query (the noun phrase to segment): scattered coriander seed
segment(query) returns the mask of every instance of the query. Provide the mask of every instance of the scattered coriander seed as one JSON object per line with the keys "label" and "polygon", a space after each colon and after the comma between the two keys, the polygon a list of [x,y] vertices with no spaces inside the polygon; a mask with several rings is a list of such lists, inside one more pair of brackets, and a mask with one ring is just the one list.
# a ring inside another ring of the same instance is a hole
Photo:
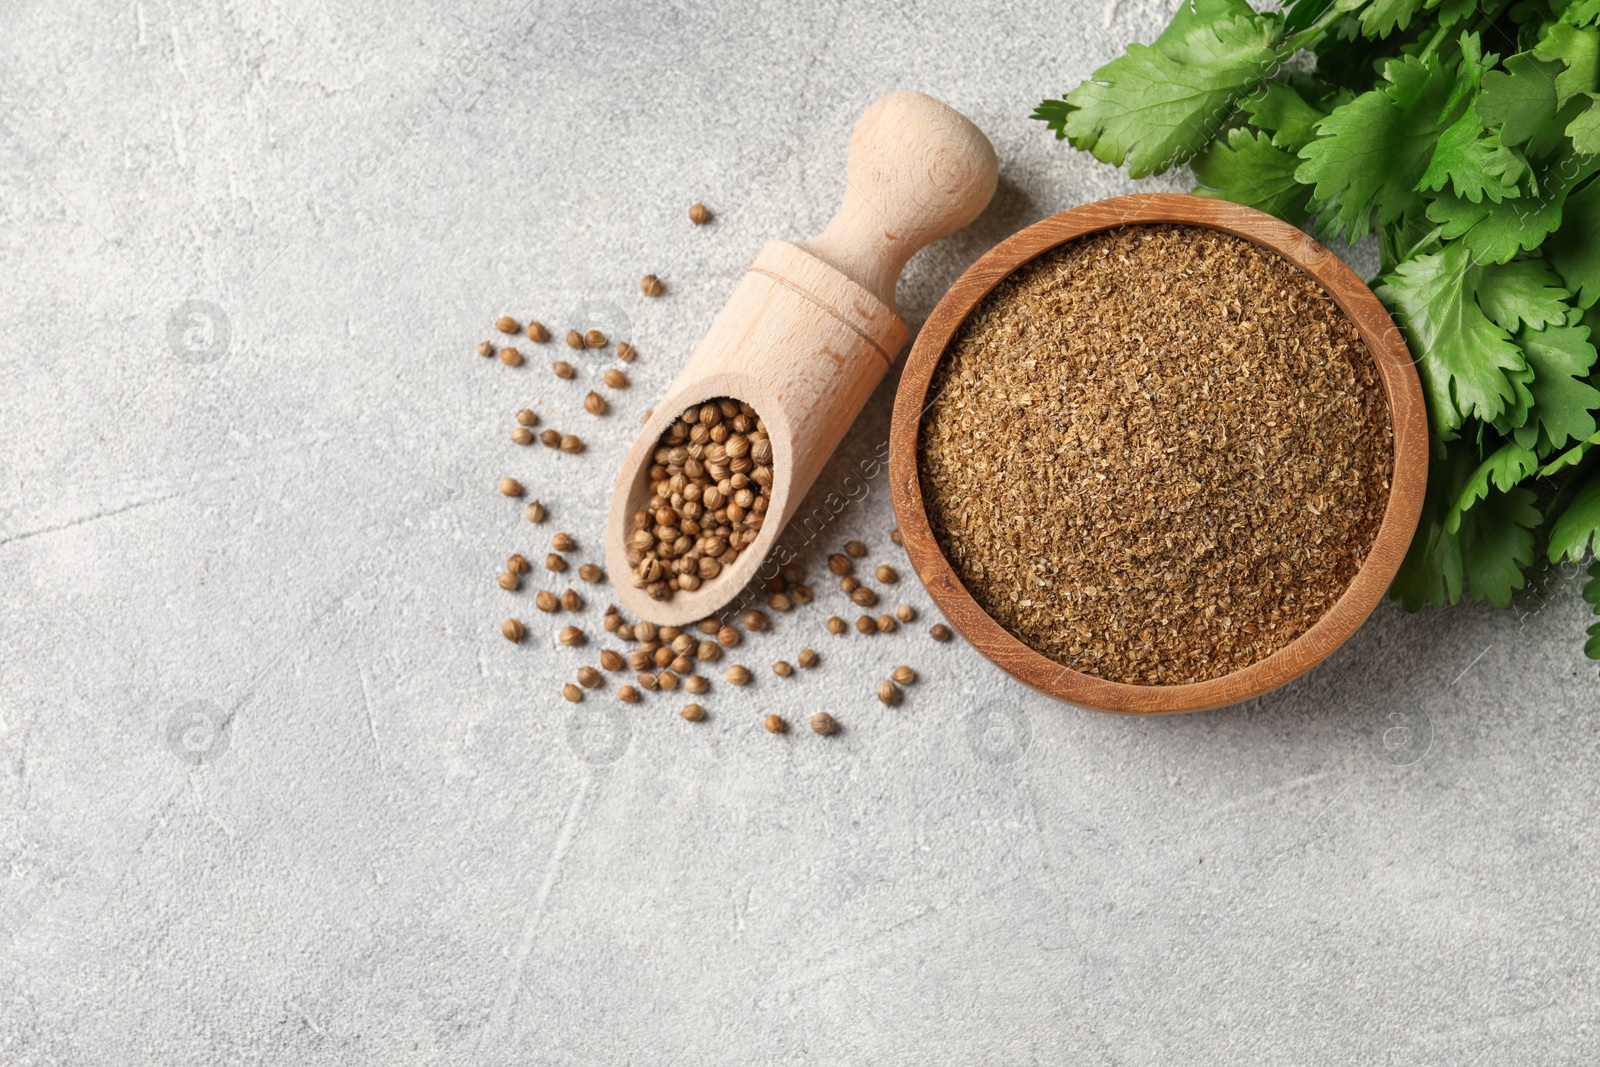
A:
{"label": "scattered coriander seed", "polygon": [[620,640],[632,641],[636,639],[633,625],[619,622],[618,629],[615,631]]}
{"label": "scattered coriander seed", "polygon": [[580,437],[574,434],[566,434],[561,437],[559,447],[562,452],[570,454],[576,454],[584,451],[584,445]]}
{"label": "scattered coriander seed", "polygon": [[763,721],[764,729],[771,734],[781,734],[787,731],[787,723],[781,716],[774,714],[768,714]]}
{"label": "scattered coriander seed", "polygon": [[623,388],[628,384],[627,374],[616,368],[608,368],[601,374],[605,385],[611,388]]}
{"label": "scattered coriander seed", "polygon": [[552,536],[551,547],[558,552],[566,552],[571,550],[576,547],[576,543],[569,533],[563,532],[557,532]]}
{"label": "scattered coriander seed", "polygon": [[814,668],[819,661],[819,655],[812,649],[808,647],[801,649],[797,656],[797,662],[800,667],[807,669]]}
{"label": "scattered coriander seed", "polygon": [[887,614],[880,614],[875,621],[876,629],[881,633],[887,633],[895,631],[896,627],[896,623],[893,617]]}
{"label": "scattered coriander seed", "polygon": [[837,616],[832,616],[827,620],[826,627],[829,633],[835,635],[843,634],[846,630],[847,626],[843,619]]}
{"label": "scattered coriander seed", "polygon": [[572,379],[575,375],[575,370],[571,364],[564,360],[557,360],[552,363],[551,368],[556,377],[565,380]]}
{"label": "scattered coriander seed", "polygon": [[671,646],[676,653],[685,654],[694,649],[697,643],[695,638],[689,634],[680,632],[671,637]]}
{"label": "scattered coriander seed", "polygon": [[657,645],[652,654],[655,664],[660,667],[668,667],[673,662],[675,655],[669,647]]}
{"label": "scattered coriander seed", "polygon": [[539,436],[540,442],[545,446],[551,448],[559,448],[561,440],[561,436],[560,432],[552,428],[546,428]]}
{"label": "scattered coriander seed", "polygon": [[805,576],[803,568],[797,562],[790,562],[783,565],[779,571],[779,577],[786,583],[791,585],[803,582]]}
{"label": "scattered coriander seed", "polygon": [[583,601],[581,597],[575,590],[568,588],[560,595],[560,602],[563,609],[567,611],[579,611],[583,606]]}
{"label": "scattered coriander seed", "polygon": [[670,669],[681,676],[690,674],[694,669],[695,663],[687,654],[679,654],[674,657],[669,665]]}
{"label": "scattered coriander seed", "polygon": [[885,584],[892,584],[898,582],[899,578],[898,574],[894,568],[884,563],[876,568],[875,573],[877,580]]}
{"label": "scattered coriander seed", "polygon": [[675,690],[678,686],[679,682],[679,677],[669,669],[659,673],[657,677],[657,685],[659,689],[669,691]]}
{"label": "scattered coriander seed", "polygon": [[718,630],[716,637],[717,643],[724,648],[737,646],[741,640],[741,635],[734,627],[725,625]]}
{"label": "scattered coriander seed", "polygon": [[795,605],[801,605],[808,604],[812,602],[814,598],[813,592],[809,586],[804,584],[797,584],[791,588],[788,594]]}
{"label": "scattered coriander seed", "polygon": [[509,556],[506,563],[506,569],[516,575],[521,575],[527,573],[531,570],[531,566],[524,556],[519,553]]}
{"label": "scattered coriander seed", "polygon": [[518,497],[524,494],[523,487],[517,479],[510,477],[504,477],[499,481],[498,486],[499,492],[508,497]]}
{"label": "scattered coriander seed", "polygon": [[640,281],[640,289],[643,294],[650,297],[660,296],[664,290],[663,284],[655,274],[645,274]]}
{"label": "scattered coriander seed", "polygon": [[531,430],[524,426],[519,426],[514,428],[510,436],[511,441],[518,445],[524,446],[531,445],[535,439],[535,436]]}
{"label": "scattered coriander seed", "polygon": [[567,563],[559,554],[553,553],[548,553],[545,559],[546,570],[557,573],[564,572],[567,568]]}
{"label": "scattered coriander seed", "polygon": [[599,658],[601,667],[605,670],[614,672],[621,669],[624,664],[623,657],[617,651],[610,649],[602,649]]}
{"label": "scattered coriander seed", "polygon": [[524,427],[532,427],[537,425],[538,420],[537,416],[532,410],[524,408],[519,410],[515,416],[515,420],[518,425]]}
{"label": "scattered coriander seed", "polygon": [[495,327],[500,333],[511,335],[517,334],[520,330],[519,324],[512,317],[503,315],[496,320]]}
{"label": "scattered coriander seed", "polygon": [[652,641],[656,639],[657,635],[657,628],[655,624],[647,620],[641,620],[635,627],[635,632],[638,639],[642,641]]}
{"label": "scattered coriander seed", "polygon": [[756,632],[760,632],[769,629],[770,623],[766,616],[758,610],[752,609],[744,612],[740,618],[746,629]]}
{"label": "scattered coriander seed", "polygon": [[558,633],[558,639],[563,646],[574,647],[583,644],[585,640],[585,635],[579,627],[573,626],[566,626]]}
{"label": "scattered coriander seed", "polygon": [[867,546],[862,542],[858,540],[853,540],[846,543],[844,547],[845,551],[850,557],[857,558],[862,558],[868,554]]}
{"label": "scattered coriander seed", "polygon": [[904,545],[903,537],[899,528],[895,526],[890,533],[891,542],[897,545]]}
{"label": "scattered coriander seed", "polygon": [[563,696],[570,702],[576,703],[583,701],[583,690],[578,686],[571,683],[565,683],[562,690]]}
{"label": "scattered coriander seed", "polygon": [[850,594],[853,602],[859,606],[868,607],[875,605],[878,600],[877,594],[870,588],[866,586],[860,586]]}
{"label": "scattered coriander seed", "polygon": [[917,679],[917,675],[915,671],[907,665],[896,666],[892,673],[891,677],[893,681],[903,686],[915,683]]}
{"label": "scattered coriander seed", "polygon": [[840,579],[839,587],[841,592],[847,595],[854,594],[860,587],[860,583],[854,576],[846,576]]}
{"label": "scattered coriander seed", "polygon": [[876,691],[879,700],[886,706],[893,706],[901,700],[901,690],[891,680],[883,680],[878,685]]}
{"label": "scattered coriander seed", "polygon": [[576,350],[584,348],[584,339],[582,334],[575,330],[569,330],[565,338],[567,345],[571,348]]}
{"label": "scattered coriander seed", "polygon": [[507,571],[499,574],[497,580],[500,587],[505,590],[512,591],[517,591],[520,587],[520,580],[516,575]]}
{"label": "scattered coriander seed", "polygon": [[627,660],[630,669],[637,672],[647,670],[653,663],[651,652],[641,649],[632,652],[628,655]]}
{"label": "scattered coriander seed", "polygon": [[932,626],[930,630],[930,635],[935,640],[941,642],[947,642],[952,638],[953,634],[950,628],[944,624],[940,623]]}
{"label": "scattered coriander seed", "polygon": [[855,621],[855,629],[860,633],[864,635],[869,635],[877,632],[876,624],[872,616],[862,615]]}
{"label": "scattered coriander seed", "polygon": [[684,706],[680,713],[681,717],[688,722],[702,722],[706,717],[706,711],[702,706],[696,703],[689,703]]}
{"label": "scattered coriander seed", "polygon": [[837,576],[843,577],[851,574],[853,570],[853,562],[848,556],[838,553],[829,555],[827,562],[830,572]]}
{"label": "scattered coriander seed", "polygon": [[625,684],[619,687],[617,694],[619,699],[625,703],[636,703],[640,698],[640,693],[634,686]]}
{"label": "scattered coriander seed", "polygon": [[721,646],[714,640],[702,640],[696,651],[697,659],[703,662],[715,662],[721,658]]}
{"label": "scattered coriander seed", "polygon": [[631,362],[637,357],[637,350],[634,346],[627,342],[619,342],[616,351],[617,357],[624,362]]}
{"label": "scattered coriander seed", "polygon": [[599,687],[602,683],[602,676],[595,668],[588,666],[581,666],[576,673],[576,678],[579,684],[586,688],[592,689]]}
{"label": "scattered coriander seed", "polygon": [[647,691],[656,691],[658,688],[658,681],[657,676],[653,673],[647,671],[637,674],[636,679],[640,686]]}
{"label": "scattered coriander seed", "polygon": [[827,712],[819,712],[811,717],[810,722],[811,729],[817,734],[823,736],[829,736],[835,734],[839,728],[837,720]]}
{"label": "scattered coriander seed", "polygon": [[508,618],[502,623],[501,632],[506,639],[514,643],[520,642],[525,635],[525,628],[521,622],[514,618]]}
{"label": "scattered coriander seed", "polygon": [[600,329],[590,329],[583,336],[584,346],[591,349],[597,349],[603,347],[606,343],[607,339],[605,334]]}
{"label": "scattered coriander seed", "polygon": [[692,223],[697,226],[703,225],[710,221],[712,216],[708,208],[702,203],[696,202],[689,208],[689,217]]}
{"label": "scattered coriander seed", "polygon": [[525,331],[528,338],[535,343],[543,343],[549,340],[550,335],[548,331],[540,322],[530,320]]}
{"label": "scattered coriander seed", "polygon": [[505,365],[514,367],[521,365],[523,361],[523,357],[519,350],[513,347],[503,347],[499,354],[501,362]]}
{"label": "scattered coriander seed", "polygon": [[584,397],[584,407],[587,412],[594,415],[604,414],[609,407],[605,398],[596,392],[591,391]]}
{"label": "scattered coriander seed", "polygon": [[902,622],[912,622],[916,617],[916,610],[909,605],[903,603],[898,605],[895,611],[896,617]]}
{"label": "scattered coriander seed", "polygon": [[481,357],[492,357],[495,353],[495,347],[490,341],[480,341],[476,348],[477,354]]}
{"label": "scattered coriander seed", "polygon": [[779,660],[775,662],[772,666],[773,673],[780,677],[789,677],[793,674],[794,670],[793,666],[786,661]]}
{"label": "scattered coriander seed", "polygon": [[684,687],[686,692],[697,695],[705,693],[709,687],[709,682],[705,677],[691,674],[684,679]]}
{"label": "scattered coriander seed", "polygon": [[703,634],[710,636],[714,636],[721,626],[720,620],[714,616],[709,616],[700,620],[695,624],[698,631]]}
{"label": "scattered coriander seed", "polygon": [[748,684],[752,677],[751,672],[742,665],[736,664],[729,667],[725,675],[727,681],[733,685],[740,686]]}
{"label": "scattered coriander seed", "polygon": [[524,512],[526,520],[532,523],[540,523],[546,518],[546,512],[541,502],[537,501],[533,501],[526,506]]}
{"label": "scattered coriander seed", "polygon": [[587,582],[594,583],[599,582],[603,577],[603,571],[598,565],[591,563],[585,563],[579,566],[578,572],[581,579]]}
{"label": "scattered coriander seed", "polygon": [[768,600],[768,606],[773,610],[781,613],[790,611],[793,606],[793,602],[790,597],[783,593],[774,593]]}

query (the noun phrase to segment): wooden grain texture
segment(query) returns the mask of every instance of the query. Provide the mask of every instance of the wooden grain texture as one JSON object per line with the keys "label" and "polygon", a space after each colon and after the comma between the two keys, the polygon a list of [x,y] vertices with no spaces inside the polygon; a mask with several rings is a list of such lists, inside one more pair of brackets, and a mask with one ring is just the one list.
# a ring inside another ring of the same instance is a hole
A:
{"label": "wooden grain texture", "polygon": [[[1000,243],[963,274],[941,300],[919,334],[902,375],[892,416],[889,465],[893,503],[906,548],[916,572],[952,625],[988,658],[1032,689],[1084,708],[1125,713],[1171,713],[1224,706],[1253,698],[1292,680],[1322,661],[1354,633],[1382,599],[1408,548],[1420,515],[1427,473],[1427,421],[1419,379],[1403,337],[1382,305],[1356,274],[1311,236],[1261,211],[1228,202],[1181,194],[1146,194],[1095,202],[1042,220]],[[949,341],[979,302],[1007,275],[1042,253],[1080,236],[1122,226],[1166,223],[1205,226],[1237,235],[1282,255],[1319,282],[1356,325],[1375,362],[1386,395],[1393,428],[1394,466],[1385,514],[1370,554],[1344,594],[1316,624],[1288,645],[1255,664],[1213,680],[1174,686],[1135,685],[1104,680],[1066,668],[1023,643],[984,612],[963,586],[941,551],[925,513],[918,470],[920,425],[933,373]]]}
{"label": "wooden grain texture", "polygon": [[[897,92],[874,102],[858,123],[850,142],[847,182],[840,209],[823,233],[803,244],[772,242],[765,246],[645,424],[623,462],[607,514],[606,561],[621,600],[638,617],[677,626],[719,612],[760,572],[777,538],[905,342],[908,330],[894,311],[894,290],[902,267],[920,247],[973,221],[991,198],[998,176],[994,151],[982,133],[959,113],[921,93]],[[688,406],[724,395],[752,404],[765,423],[774,451],[771,502],[761,534],[717,578],[658,602],[631,585],[626,542],[633,514],[648,501],[650,460],[662,433]]]}

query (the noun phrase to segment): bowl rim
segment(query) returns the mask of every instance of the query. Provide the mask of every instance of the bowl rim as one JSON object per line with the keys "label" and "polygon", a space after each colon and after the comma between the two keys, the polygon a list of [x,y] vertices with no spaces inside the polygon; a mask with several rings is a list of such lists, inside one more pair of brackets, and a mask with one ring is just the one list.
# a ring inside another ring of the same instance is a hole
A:
{"label": "bowl rim", "polygon": [[[1118,197],[1082,205],[1040,220],[1000,242],[964,272],[944,294],[920,330],[901,374],[891,419],[889,461],[891,497],[907,555],[931,597],[954,628],[996,665],[1034,690],[1083,708],[1129,714],[1163,714],[1221,707],[1257,697],[1304,674],[1349,639],[1381,601],[1406,554],[1420,517],[1427,475],[1428,425],[1420,381],[1402,333],[1366,284],[1347,265],[1304,231],[1252,207],[1190,194],[1154,193]],[[1123,225],[1188,224],[1228,232],[1279,254],[1321,284],[1355,325],[1374,359],[1387,401],[1392,429],[1393,467],[1385,512],[1370,552],[1342,595],[1306,632],[1262,660],[1212,680],[1174,685],[1141,685],[1105,680],[1064,667],[1014,636],[984,611],[959,580],[935,539],[924,506],[919,475],[920,426],[933,373],[955,332],[1001,280],[1040,255],[1078,237]]]}

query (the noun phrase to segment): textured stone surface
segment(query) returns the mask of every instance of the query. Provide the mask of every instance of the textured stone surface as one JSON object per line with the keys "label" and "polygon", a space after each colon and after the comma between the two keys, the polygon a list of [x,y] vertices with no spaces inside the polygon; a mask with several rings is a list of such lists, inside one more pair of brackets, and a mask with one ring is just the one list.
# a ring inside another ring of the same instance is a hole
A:
{"label": "textured stone surface", "polygon": [[[584,658],[493,577],[502,558],[564,528],[597,557],[604,490],[628,437],[764,239],[814,233],[837,203],[847,130],[867,101],[899,86],[927,90],[970,114],[998,145],[1004,175],[997,201],[973,228],[912,262],[900,298],[914,327],[961,268],[1003,235],[1050,211],[1134,188],[1123,174],[1053,142],[1027,112],[1163,22],[1163,4],[732,4],[570,5],[106,0],[86,5],[10,4],[0,51],[0,856],[0,1063],[11,1065],[703,1062],[1593,1062],[1596,1050],[1596,670],[1582,658],[1577,583],[1554,574],[1510,612],[1471,607],[1411,617],[1389,604],[1331,662],[1271,697],[1225,712],[1146,722],[1071,711],[1020,690],[965,647],[937,647],[925,634],[830,639],[819,620],[846,605],[821,576],[823,551],[852,536],[899,564],[881,474],[805,554],[824,598],[738,651],[759,681],[735,696],[717,675],[705,724],[684,724],[660,696],[618,718],[626,737],[581,728],[558,688]],[[578,384],[472,356],[502,310],[562,328],[585,305],[642,352],[612,417],[584,415]],[[818,488],[840,488],[884,440],[893,381],[886,381]],[[526,404],[590,441],[578,458],[508,444],[512,411]],[[761,713],[802,721],[825,707],[844,725],[836,738],[762,732]],[[517,474],[552,510],[538,532],[492,486]],[[870,687],[901,661],[923,674],[900,709],[881,709]],[[823,665],[780,681],[765,666],[810,644]],[[496,634],[513,603],[532,631],[520,648]],[[668,280],[669,296],[649,302],[634,287],[647,269]],[[697,198],[718,214],[700,231],[684,215]]]}

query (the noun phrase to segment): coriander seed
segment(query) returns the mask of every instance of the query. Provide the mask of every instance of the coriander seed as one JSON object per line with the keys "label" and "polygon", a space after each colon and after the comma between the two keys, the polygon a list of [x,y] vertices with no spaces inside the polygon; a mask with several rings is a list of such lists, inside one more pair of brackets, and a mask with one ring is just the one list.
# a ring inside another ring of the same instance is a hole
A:
{"label": "coriander seed", "polygon": [[648,691],[656,691],[658,688],[658,680],[656,674],[647,671],[636,674],[636,680],[642,688]]}
{"label": "coriander seed", "polygon": [[932,626],[930,630],[930,636],[935,640],[941,642],[947,642],[952,638],[953,633],[949,627],[941,623]]}
{"label": "coriander seed", "polygon": [[893,681],[903,686],[913,684],[917,679],[917,674],[912,668],[906,665],[902,665],[895,668],[891,675]]}
{"label": "coriander seed", "polygon": [[588,666],[581,666],[576,673],[576,677],[579,684],[586,688],[592,689],[599,687],[602,683],[602,676],[595,668]]}
{"label": "coriander seed", "polygon": [[781,734],[787,731],[787,723],[781,716],[774,714],[768,714],[763,721],[764,729],[771,734]]}
{"label": "coriander seed", "polygon": [[641,620],[635,627],[635,633],[639,640],[644,641],[652,641],[656,639],[658,631],[655,624],[647,620]]}
{"label": "coriander seed", "polygon": [[866,635],[870,635],[877,632],[875,620],[870,616],[862,615],[855,621],[855,629],[861,634]]}
{"label": "coriander seed", "polygon": [[571,683],[565,683],[562,690],[563,696],[570,702],[576,703],[583,701],[583,690],[578,686]]}
{"label": "coriander seed", "polygon": [[875,575],[878,581],[885,584],[893,584],[898,582],[899,578],[898,574],[894,568],[886,564],[877,567],[875,571]]}
{"label": "coriander seed", "polygon": [[608,410],[608,404],[604,397],[591,390],[585,397],[583,402],[585,410],[592,415],[602,415]]}
{"label": "coriander seed", "polygon": [[564,360],[557,360],[552,363],[551,368],[556,377],[565,380],[572,379],[575,375],[575,370],[571,364]]}
{"label": "coriander seed", "polygon": [[503,495],[509,497],[518,497],[523,495],[523,487],[517,479],[510,477],[504,477],[499,481],[498,486],[499,492]]}
{"label": "coriander seed", "polygon": [[480,341],[476,348],[477,354],[481,357],[492,357],[495,353],[495,347],[490,341]]}
{"label": "coriander seed", "polygon": [[555,553],[548,553],[545,559],[545,566],[548,571],[558,573],[564,572],[567,568],[567,564],[563,557]]}
{"label": "coriander seed", "polygon": [[896,623],[892,616],[885,614],[880,614],[875,621],[876,629],[881,633],[886,633],[893,632],[896,628]]}
{"label": "coriander seed", "polygon": [[531,570],[531,566],[526,558],[519,553],[509,556],[506,562],[506,569],[516,575],[521,575],[527,573]]}
{"label": "coriander seed", "polygon": [[603,571],[597,564],[587,562],[579,566],[578,572],[581,579],[586,582],[595,583],[599,582],[603,577]]}
{"label": "coriander seed", "polygon": [[669,647],[659,646],[653,650],[652,654],[655,664],[660,667],[668,667],[673,662],[675,655]]}
{"label": "coriander seed", "polygon": [[573,626],[566,626],[559,632],[558,639],[563,646],[574,647],[581,645],[585,642],[585,635],[579,627]]}
{"label": "coriander seed", "polygon": [[628,382],[626,374],[617,368],[608,368],[601,374],[605,385],[611,388],[622,388],[626,386]]}
{"label": "coriander seed", "polygon": [[641,695],[637,689],[631,685],[623,684],[618,690],[617,695],[619,699],[625,703],[634,703],[639,701]]}
{"label": "coriander seed", "polygon": [[902,622],[912,622],[916,617],[916,612],[910,605],[902,603],[898,605],[895,611],[896,617]]}
{"label": "coriander seed", "polygon": [[685,654],[679,654],[674,657],[669,665],[669,668],[680,675],[686,675],[692,672],[694,668],[694,662],[690,657]]}
{"label": "coriander seed", "polygon": [[520,587],[520,580],[516,575],[508,571],[501,573],[496,580],[502,589],[510,591],[517,591]]}
{"label": "coriander seed", "polygon": [[709,682],[705,677],[691,674],[684,679],[684,687],[686,692],[697,695],[705,693],[709,687]]}
{"label": "coriander seed", "polygon": [[702,662],[715,662],[721,658],[721,647],[715,640],[704,640],[699,643],[696,653],[697,659]]}
{"label": "coriander seed", "polygon": [[840,727],[833,716],[826,712],[819,712],[811,717],[810,722],[811,729],[817,734],[823,736],[829,736],[835,734]]}
{"label": "coriander seed", "polygon": [[847,595],[854,594],[860,587],[860,583],[854,576],[846,576],[840,579],[839,587],[841,592]]}
{"label": "coriander seed", "polygon": [[793,602],[790,597],[783,593],[774,593],[768,600],[768,606],[773,610],[781,613],[790,611],[793,606]]}
{"label": "coriander seed", "polygon": [[537,416],[532,410],[524,408],[519,410],[515,415],[515,420],[518,425],[524,427],[532,427],[536,425],[538,421]]}
{"label": "coriander seed", "polygon": [[770,624],[766,616],[758,610],[752,609],[744,612],[740,618],[746,629],[756,632],[760,632],[769,629]]}
{"label": "coriander seed", "polygon": [[[617,357],[624,362],[632,362],[637,356],[637,349],[628,342],[620,342],[617,347],[616,352]],[[625,375],[623,375],[623,384],[626,384]],[[617,375],[622,375],[622,371],[617,371]],[[607,385],[613,384],[608,380]]]}
{"label": "coriander seed", "polygon": [[610,649],[603,649],[600,653],[600,665],[605,670],[614,672],[621,669],[624,664],[623,657],[617,651]]}
{"label": "coriander seed", "polygon": [[598,329],[590,329],[583,336],[584,346],[590,349],[597,349],[603,347],[606,343],[607,339],[604,333]]}
{"label": "coriander seed", "polygon": [[845,551],[850,557],[861,558],[868,554],[867,546],[862,542],[858,540],[853,540],[846,543],[844,547]]}
{"label": "coriander seed", "polygon": [[501,349],[499,354],[501,362],[505,365],[514,367],[522,364],[523,358],[519,350],[513,347],[505,347]]}
{"label": "coriander seed", "polygon": [[539,436],[540,442],[545,446],[549,448],[559,448],[562,436],[560,432],[552,428],[546,428]]}
{"label": "coriander seed", "polygon": [[719,619],[714,616],[709,616],[700,620],[695,624],[698,631],[703,634],[710,636],[714,636],[720,628],[721,624]]}
{"label": "coriander seed", "polygon": [[535,602],[539,610],[548,613],[552,613],[558,610],[559,602],[555,594],[548,590],[542,590],[536,595]]}
{"label": "coriander seed", "polygon": [[800,667],[807,669],[814,668],[819,661],[819,655],[812,649],[808,647],[801,649],[797,656],[797,662]]}
{"label": "coriander seed", "polygon": [[703,721],[706,717],[706,710],[700,705],[696,703],[689,703],[684,706],[680,713],[681,717],[686,721],[695,723]]}
{"label": "coriander seed", "polygon": [[736,664],[729,667],[725,675],[727,681],[731,684],[741,686],[748,684],[752,677],[751,672],[742,665]]}
{"label": "coriander seed", "polygon": [[772,666],[773,673],[780,677],[790,677],[793,673],[794,669],[792,665],[786,661],[779,660],[775,662]]}
{"label": "coriander seed", "polygon": [[584,348],[584,339],[582,334],[575,330],[569,330],[565,339],[568,346],[573,349],[577,350]]}
{"label": "coriander seed", "polygon": [[826,627],[829,633],[835,635],[843,634],[846,630],[847,626],[843,619],[837,616],[832,616],[827,620]]}
{"label": "coriander seed", "polygon": [[627,658],[629,668],[636,672],[644,671],[652,665],[653,661],[650,651],[640,649],[630,653]]}
{"label": "coriander seed", "polygon": [[620,640],[631,641],[636,640],[635,630],[632,624],[620,622],[615,632]]}
{"label": "coriander seed", "polygon": [[737,646],[741,640],[741,636],[738,630],[730,626],[725,625],[718,630],[716,637],[717,642],[721,647],[729,648]]}
{"label": "coriander seed", "polygon": [[664,285],[655,274],[645,274],[640,281],[640,289],[643,294],[650,297],[658,297],[664,292]]}
{"label": "coriander seed", "polygon": [[794,604],[801,605],[812,603],[814,595],[810,587],[804,584],[797,584],[790,589],[789,595]]}
{"label": "coriander seed", "polygon": [[546,516],[546,512],[541,502],[537,501],[533,501],[526,506],[524,512],[526,520],[532,523],[538,523],[543,522]]}
{"label": "coriander seed", "polygon": [[607,632],[618,633],[622,624],[622,621],[614,606],[609,606],[603,618],[603,627]]}
{"label": "coriander seed", "polygon": [[708,208],[703,203],[697,202],[689,208],[689,217],[692,223],[697,226],[701,226],[709,222],[712,216]]}
{"label": "coriander seed", "polygon": [[886,706],[893,706],[899,703],[901,698],[901,691],[892,680],[884,680],[879,683],[876,690],[877,698]]}
{"label": "coriander seed", "polygon": [[897,545],[904,545],[903,536],[899,528],[896,527],[891,530],[890,535],[891,542]]}
{"label": "coriander seed", "polygon": [[875,605],[878,600],[877,594],[870,588],[866,586],[860,586],[850,594],[852,601],[859,606],[868,607]]}
{"label": "coriander seed", "polygon": [[560,595],[560,602],[563,609],[567,611],[580,611],[583,605],[583,601],[581,597],[575,590],[568,588]]}
{"label": "coriander seed", "polygon": [[535,436],[531,430],[524,426],[519,426],[514,428],[510,436],[513,443],[523,446],[531,445],[535,439]]}
{"label": "coriander seed", "polygon": [[549,340],[550,335],[547,329],[539,321],[531,321],[527,324],[526,331],[526,336],[532,341],[536,343],[543,343]]}
{"label": "coriander seed", "polygon": [[501,316],[495,322],[495,327],[501,334],[513,335],[520,332],[520,327],[516,320],[508,316]]}
{"label": "coriander seed", "polygon": [[514,643],[520,642],[525,635],[525,628],[521,622],[514,618],[508,618],[502,623],[501,632],[506,639]]}
{"label": "coriander seed", "polygon": [[678,686],[679,682],[679,677],[669,669],[659,673],[657,677],[657,685],[659,689],[669,691],[675,690]]}
{"label": "coriander seed", "polygon": [[581,439],[575,434],[566,434],[561,437],[559,447],[562,452],[570,454],[576,454],[584,451],[584,445]]}
{"label": "coriander seed", "polygon": [[571,550],[576,547],[576,543],[569,533],[563,532],[557,532],[552,536],[551,543],[551,547],[558,552],[566,552]]}
{"label": "coriander seed", "polygon": [[830,572],[837,576],[843,577],[851,574],[853,569],[853,562],[848,556],[838,553],[829,555],[827,562]]}

